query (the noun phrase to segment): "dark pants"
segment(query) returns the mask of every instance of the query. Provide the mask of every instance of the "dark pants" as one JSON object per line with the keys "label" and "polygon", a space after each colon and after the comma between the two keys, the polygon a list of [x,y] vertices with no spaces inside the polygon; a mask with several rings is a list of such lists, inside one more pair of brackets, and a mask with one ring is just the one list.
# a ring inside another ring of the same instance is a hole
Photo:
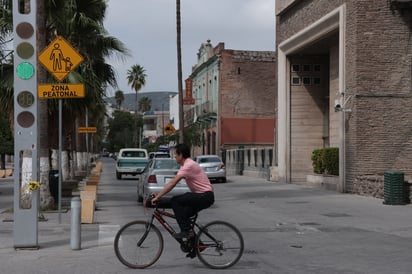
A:
{"label": "dark pants", "polygon": [[177,222],[178,222],[179,226],[182,231],[188,231],[191,229],[190,218],[191,217],[203,209],[210,207],[214,202],[214,192],[196,193],[189,192],[184,194],[172,197],[171,201],[171,205],[175,214]]}

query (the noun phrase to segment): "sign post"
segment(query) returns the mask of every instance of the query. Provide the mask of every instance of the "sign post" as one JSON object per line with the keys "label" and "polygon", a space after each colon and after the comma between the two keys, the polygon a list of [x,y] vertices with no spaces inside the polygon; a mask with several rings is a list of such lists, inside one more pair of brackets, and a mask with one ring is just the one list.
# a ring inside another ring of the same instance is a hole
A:
{"label": "sign post", "polygon": [[[63,37],[59,36],[53,40],[49,46],[45,48],[38,58],[44,67],[55,77],[58,82],[63,81],[83,60],[83,58]],[[61,163],[62,155],[62,98],[81,98],[85,97],[84,86],[83,84],[72,84],[60,83],[58,84],[44,84],[38,85],[38,98],[45,99],[59,99],[59,130],[58,134],[59,138],[59,159],[58,194],[59,223],[61,223],[61,201],[62,179],[62,161]]]}

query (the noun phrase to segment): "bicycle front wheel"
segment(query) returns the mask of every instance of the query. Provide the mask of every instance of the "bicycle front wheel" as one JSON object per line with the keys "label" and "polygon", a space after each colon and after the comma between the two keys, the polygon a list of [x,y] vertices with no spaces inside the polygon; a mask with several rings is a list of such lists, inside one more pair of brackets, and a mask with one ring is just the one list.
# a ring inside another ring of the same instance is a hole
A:
{"label": "bicycle front wheel", "polygon": [[141,221],[133,221],[123,226],[116,234],[114,242],[114,247],[115,253],[120,262],[131,268],[140,269],[148,267],[156,262],[162,254],[163,248],[163,238],[158,228],[149,222]]}
{"label": "bicycle front wheel", "polygon": [[244,243],[242,235],[236,227],[229,223],[221,221],[215,221],[206,225],[199,231],[196,242],[196,253],[201,262],[207,266],[214,269],[224,269],[232,266],[239,260],[243,253],[244,247]]}

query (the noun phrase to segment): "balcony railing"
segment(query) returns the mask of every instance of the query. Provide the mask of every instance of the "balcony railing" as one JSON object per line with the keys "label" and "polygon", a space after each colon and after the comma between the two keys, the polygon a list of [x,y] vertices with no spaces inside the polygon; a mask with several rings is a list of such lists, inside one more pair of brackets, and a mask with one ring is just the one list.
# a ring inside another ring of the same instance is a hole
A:
{"label": "balcony railing", "polygon": [[188,125],[195,123],[202,123],[207,126],[210,126],[210,122],[211,122],[217,119],[216,110],[213,109],[213,105],[211,101],[208,101],[204,103],[196,106],[192,108],[185,112],[185,123]]}

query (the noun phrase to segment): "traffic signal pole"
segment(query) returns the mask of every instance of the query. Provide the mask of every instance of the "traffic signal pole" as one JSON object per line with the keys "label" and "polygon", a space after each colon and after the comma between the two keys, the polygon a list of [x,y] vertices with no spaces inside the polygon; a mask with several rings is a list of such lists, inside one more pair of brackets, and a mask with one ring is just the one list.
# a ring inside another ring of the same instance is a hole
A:
{"label": "traffic signal pole", "polygon": [[38,124],[37,75],[36,70],[37,66],[36,15],[36,0],[13,0],[14,59],[14,123],[15,121],[14,138],[15,145],[14,153],[14,248],[38,248],[38,228],[39,196],[38,171],[37,173],[38,161]]}

